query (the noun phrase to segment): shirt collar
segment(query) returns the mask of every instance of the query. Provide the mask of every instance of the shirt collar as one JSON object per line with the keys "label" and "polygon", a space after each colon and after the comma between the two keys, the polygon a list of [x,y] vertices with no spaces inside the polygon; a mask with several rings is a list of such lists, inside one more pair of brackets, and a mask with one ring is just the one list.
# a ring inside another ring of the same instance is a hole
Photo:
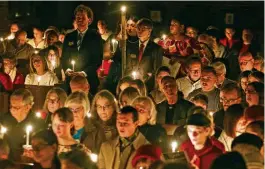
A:
{"label": "shirt collar", "polygon": [[77,29],[79,35],[81,32],[84,36],[86,32],[87,32],[88,28],[82,32],[81,31]]}
{"label": "shirt collar", "polygon": [[139,46],[140,48],[141,44],[144,44],[144,47],[146,47],[149,41],[149,39],[144,42],[142,43],[139,39]]}

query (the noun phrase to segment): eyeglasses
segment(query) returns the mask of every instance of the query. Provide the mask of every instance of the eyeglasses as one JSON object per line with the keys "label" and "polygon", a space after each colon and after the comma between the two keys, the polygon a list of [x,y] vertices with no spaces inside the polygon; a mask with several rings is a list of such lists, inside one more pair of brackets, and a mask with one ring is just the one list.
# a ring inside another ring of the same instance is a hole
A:
{"label": "eyeglasses", "polygon": [[73,109],[75,108],[69,108],[73,113],[77,113],[83,110],[83,106],[82,106],[78,108]]}
{"label": "eyeglasses", "polygon": [[52,104],[57,103],[59,102],[59,98],[57,99],[47,99],[47,102]]}
{"label": "eyeglasses", "polygon": [[14,106],[10,105],[10,109],[12,109],[18,111],[24,108],[26,105],[20,106]]}
{"label": "eyeglasses", "polygon": [[147,27],[137,27],[136,30],[138,31],[142,31],[149,30],[151,28]]}
{"label": "eyeglasses", "polygon": [[251,60],[243,60],[239,62],[240,65],[244,65],[244,66],[248,64],[249,62],[253,60],[254,59],[249,59]]}
{"label": "eyeglasses", "polygon": [[229,104],[235,102],[238,98],[239,100],[239,97],[234,99],[229,99],[229,100],[224,98],[220,98],[220,102],[226,103]]}
{"label": "eyeglasses", "polygon": [[245,93],[251,94],[255,94],[258,93],[254,90],[251,90],[247,89],[246,88]]}
{"label": "eyeglasses", "polygon": [[100,105],[96,105],[96,108],[99,109],[107,110],[111,107],[110,103],[109,105],[102,106]]}
{"label": "eyeglasses", "polygon": [[38,144],[40,145],[32,146],[32,150],[36,152],[39,152],[48,146],[50,144]]}
{"label": "eyeglasses", "polygon": [[34,63],[40,63],[42,61],[40,59],[36,59],[31,61]]}

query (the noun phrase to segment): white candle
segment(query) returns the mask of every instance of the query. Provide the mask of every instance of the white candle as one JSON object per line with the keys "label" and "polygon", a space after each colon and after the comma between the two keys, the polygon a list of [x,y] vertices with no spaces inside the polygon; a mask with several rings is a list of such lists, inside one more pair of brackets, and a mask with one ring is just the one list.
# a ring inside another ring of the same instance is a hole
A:
{"label": "white candle", "polygon": [[132,74],[134,81],[136,79],[137,73],[136,71],[133,71]]}
{"label": "white candle", "polygon": [[52,60],[51,62],[52,66],[52,71],[54,71],[56,65],[56,61]]}
{"label": "white candle", "polygon": [[37,81],[38,81],[38,85],[39,85],[41,80],[41,76],[38,76]]}
{"label": "white candle", "polygon": [[103,67],[104,63],[104,60],[102,60],[102,68],[100,69],[104,70],[104,65]]}
{"label": "white candle", "polygon": [[112,39],[112,52],[115,53],[115,48],[116,50],[115,46],[116,48],[115,43],[116,45],[116,40],[114,39]]}
{"label": "white candle", "polygon": [[27,146],[31,145],[29,143],[29,137],[30,133],[32,130],[32,126],[30,125],[29,124],[26,128],[26,146]]}
{"label": "white candle", "polygon": [[176,140],[175,142],[174,140],[171,144],[172,151],[173,153],[176,152],[177,144]]}
{"label": "white candle", "polygon": [[72,70],[74,71],[75,60],[72,60],[71,62],[72,66]]}
{"label": "white candle", "polygon": [[90,156],[91,161],[96,163],[98,160],[98,155],[91,153]]}

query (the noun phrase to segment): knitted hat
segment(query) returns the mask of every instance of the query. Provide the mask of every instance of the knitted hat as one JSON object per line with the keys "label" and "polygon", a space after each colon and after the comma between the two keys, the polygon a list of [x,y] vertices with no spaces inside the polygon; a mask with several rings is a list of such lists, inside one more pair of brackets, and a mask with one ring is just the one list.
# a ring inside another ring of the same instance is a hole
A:
{"label": "knitted hat", "polygon": [[244,133],[234,139],[231,146],[232,150],[233,148],[233,147],[239,144],[246,144],[251,145],[258,148],[260,150],[263,145],[263,140],[259,137],[253,134],[248,133]]}
{"label": "knitted hat", "polygon": [[161,148],[154,145],[148,144],[149,145],[144,145],[138,148],[135,155],[132,160],[132,165],[134,168],[139,160],[144,158],[153,160],[154,161],[160,160],[161,154],[162,156],[162,152]]}
{"label": "knitted hat", "polygon": [[193,114],[189,116],[187,120],[186,125],[191,125],[200,126],[209,127],[211,125],[211,121],[210,120],[205,114],[201,113],[195,113],[197,114]]}

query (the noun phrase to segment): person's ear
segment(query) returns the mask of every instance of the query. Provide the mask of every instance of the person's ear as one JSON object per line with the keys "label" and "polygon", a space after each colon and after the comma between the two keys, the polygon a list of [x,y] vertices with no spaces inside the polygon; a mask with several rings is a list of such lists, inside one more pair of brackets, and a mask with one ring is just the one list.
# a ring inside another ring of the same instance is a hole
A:
{"label": "person's ear", "polygon": [[92,23],[93,19],[92,18],[88,18],[88,25],[90,25]]}

